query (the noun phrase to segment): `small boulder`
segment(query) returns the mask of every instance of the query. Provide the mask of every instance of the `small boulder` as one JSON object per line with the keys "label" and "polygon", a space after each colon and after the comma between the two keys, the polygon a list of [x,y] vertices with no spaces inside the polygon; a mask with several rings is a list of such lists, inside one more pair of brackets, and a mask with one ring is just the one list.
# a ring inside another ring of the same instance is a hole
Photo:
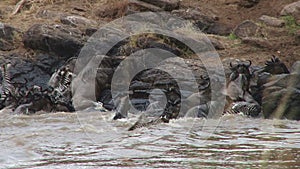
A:
{"label": "small boulder", "polygon": [[40,10],[36,15],[37,18],[49,19],[56,20],[54,19],[58,19],[62,16],[66,14],[65,13],[57,12],[59,11],[44,10]]}
{"label": "small boulder", "polygon": [[295,73],[300,72],[300,61],[298,61],[294,63],[291,69],[291,73]]}
{"label": "small boulder", "polygon": [[300,68],[296,68],[300,65],[298,62],[295,66],[295,70],[290,74],[284,74],[274,75],[269,78],[267,83],[263,85],[264,90],[263,91],[262,103],[263,113],[266,118],[276,118],[283,119],[300,120]]}
{"label": "small boulder", "polygon": [[300,1],[299,1],[289,4],[283,8],[280,14],[283,16],[289,15],[293,16],[296,20],[300,20]]}
{"label": "small boulder", "polygon": [[269,26],[278,27],[283,27],[285,24],[284,20],[269,16],[265,15],[262,15],[259,19],[260,21]]}
{"label": "small boulder", "polygon": [[210,28],[215,23],[218,18],[215,15],[211,14],[204,13],[198,10],[194,9],[180,9],[178,10],[174,10],[170,13],[178,17],[180,17],[184,19],[192,21],[199,29],[205,32],[207,32],[208,28]]}
{"label": "small boulder", "polygon": [[242,39],[242,42],[246,44],[247,44],[260,48],[264,48],[271,49],[272,47],[272,45],[269,41],[262,38],[248,37],[246,37]]}
{"label": "small boulder", "polygon": [[231,27],[226,24],[217,22],[213,24],[207,29],[206,33],[211,34],[219,35],[221,36],[225,36],[229,35],[232,31],[232,27]]}
{"label": "small boulder", "polygon": [[87,27],[96,26],[97,24],[97,22],[93,20],[91,20],[81,16],[71,15],[67,16],[62,16],[60,19],[60,21],[64,24],[69,25],[75,27]]}
{"label": "small boulder", "polygon": [[251,21],[247,20],[243,22],[236,27],[233,32],[236,36],[242,39],[245,38],[250,37],[254,37],[257,33],[259,29],[259,26],[255,23]]}
{"label": "small boulder", "polygon": [[13,27],[6,24],[0,22],[0,50],[5,51],[9,51],[17,48],[17,43],[16,43],[21,37],[22,36],[20,31]]}
{"label": "small boulder", "polygon": [[87,39],[86,37],[82,35],[83,33],[77,29],[71,27],[60,25],[37,24],[35,24],[27,31],[26,31],[24,35],[23,40],[25,47],[30,48],[34,50],[41,50],[47,52],[52,52],[60,56],[68,58],[77,55],[83,46]]}
{"label": "small boulder", "polygon": [[225,48],[223,44],[218,40],[216,38],[210,37],[209,38],[209,39],[214,47],[215,47],[216,50],[224,50]]}

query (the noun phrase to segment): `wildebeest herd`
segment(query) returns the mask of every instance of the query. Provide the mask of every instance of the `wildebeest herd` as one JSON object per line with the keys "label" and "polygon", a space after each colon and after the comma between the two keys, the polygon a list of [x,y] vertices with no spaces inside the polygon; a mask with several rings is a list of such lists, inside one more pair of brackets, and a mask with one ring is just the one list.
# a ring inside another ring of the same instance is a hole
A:
{"label": "wildebeest herd", "polygon": [[[54,72],[48,83],[48,87],[44,90],[39,86],[34,86],[25,90],[21,90],[20,86],[24,85],[28,81],[24,81],[24,84],[20,84],[12,83],[8,71],[11,67],[10,62],[1,66],[1,85],[0,91],[1,97],[0,102],[1,110],[5,107],[11,109],[14,114],[32,114],[40,111],[47,112],[56,112],[60,111],[73,112],[75,111],[72,101],[72,93],[71,89],[72,81],[76,76],[73,72],[76,60],[76,58],[70,58],[64,65]],[[226,102],[223,114],[242,114],[251,117],[256,117],[262,115],[261,102],[254,96],[259,94],[251,84],[255,77],[264,72],[274,74],[289,73],[287,68],[277,57],[273,56],[271,60],[266,61],[265,66],[257,69],[251,68],[251,60],[230,62],[230,73],[224,94],[226,97]],[[128,130],[133,130],[140,127],[152,125],[160,123],[167,123],[171,119],[178,118],[178,113],[176,108],[180,105],[180,100],[176,100],[176,102],[168,102],[164,110],[159,116],[152,120],[144,122],[139,120]],[[191,108],[187,113],[187,114],[193,110],[197,117],[205,117],[208,115],[210,107],[214,104],[218,104],[211,101],[211,102]],[[116,112],[114,119],[125,118],[127,116],[119,113],[122,111],[122,101],[112,108],[106,108]],[[173,90],[171,92],[176,92],[179,96],[181,91]]]}

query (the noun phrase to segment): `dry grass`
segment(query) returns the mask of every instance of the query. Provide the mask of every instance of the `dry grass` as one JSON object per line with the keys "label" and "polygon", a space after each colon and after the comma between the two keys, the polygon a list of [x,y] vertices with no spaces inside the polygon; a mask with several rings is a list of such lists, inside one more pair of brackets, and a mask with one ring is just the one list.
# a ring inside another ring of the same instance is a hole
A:
{"label": "dry grass", "polygon": [[99,8],[101,9],[96,10],[95,15],[101,18],[109,18],[110,20],[113,19],[119,18],[123,16],[125,16],[127,7],[128,7],[128,0],[111,0],[113,1],[106,2],[104,6],[104,8]]}

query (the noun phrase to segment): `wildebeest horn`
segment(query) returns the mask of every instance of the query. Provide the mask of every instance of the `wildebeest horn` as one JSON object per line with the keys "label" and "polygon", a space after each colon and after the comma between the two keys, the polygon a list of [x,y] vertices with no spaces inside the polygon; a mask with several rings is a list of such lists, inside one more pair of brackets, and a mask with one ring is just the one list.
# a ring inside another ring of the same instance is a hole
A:
{"label": "wildebeest horn", "polygon": [[251,60],[247,60],[248,64],[246,64],[244,65],[248,67],[251,66],[252,63]]}
{"label": "wildebeest horn", "polygon": [[200,78],[204,80],[209,80],[209,75],[204,74],[206,75],[201,75]]}
{"label": "wildebeest horn", "polygon": [[230,67],[232,68],[238,65],[239,63],[239,61],[237,60],[230,62]]}
{"label": "wildebeest horn", "polygon": [[209,86],[210,88],[210,81],[206,81],[206,83],[202,84],[199,85],[198,89],[200,90],[204,90],[208,88]]}
{"label": "wildebeest horn", "polygon": [[271,61],[274,62],[276,61],[276,56],[274,55],[272,55]]}

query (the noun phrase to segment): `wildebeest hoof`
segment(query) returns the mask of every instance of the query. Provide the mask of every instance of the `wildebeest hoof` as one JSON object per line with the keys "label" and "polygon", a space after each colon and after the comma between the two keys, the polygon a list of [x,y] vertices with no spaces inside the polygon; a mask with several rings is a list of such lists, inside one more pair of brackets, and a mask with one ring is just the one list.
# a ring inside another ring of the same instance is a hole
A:
{"label": "wildebeest hoof", "polygon": [[116,113],[116,114],[113,118],[113,120],[117,120],[120,119],[125,118],[122,114],[118,113]]}

